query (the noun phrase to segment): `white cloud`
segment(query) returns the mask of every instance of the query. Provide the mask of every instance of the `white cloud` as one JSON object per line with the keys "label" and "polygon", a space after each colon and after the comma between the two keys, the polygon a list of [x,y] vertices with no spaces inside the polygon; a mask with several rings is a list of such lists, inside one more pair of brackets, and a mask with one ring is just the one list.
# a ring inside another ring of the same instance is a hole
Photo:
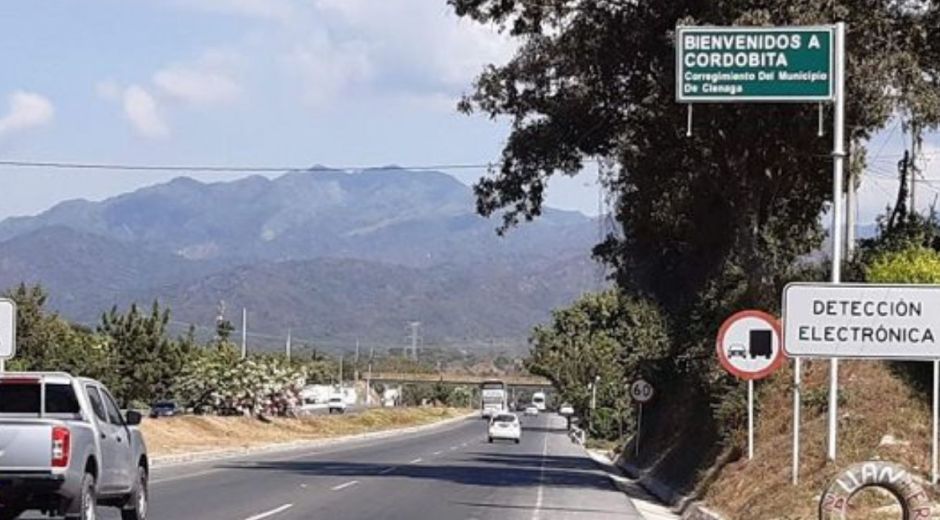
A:
{"label": "white cloud", "polygon": [[123,105],[125,115],[139,133],[147,138],[160,138],[167,137],[170,132],[169,128],[162,115],[160,108],[152,95],[145,89],[137,85],[133,85],[124,90]]}
{"label": "white cloud", "polygon": [[367,41],[374,61],[388,67],[384,72],[390,75],[409,74],[413,82],[439,88],[465,88],[487,63],[502,63],[511,56],[517,45],[512,39],[492,28],[456,16],[451,8],[442,2],[422,0],[316,0],[314,4],[320,18],[332,28],[343,28],[350,33],[359,35]]}
{"label": "white cloud", "polygon": [[241,88],[238,82],[225,72],[214,67],[208,67],[200,65],[184,65],[178,64],[169,66],[156,72],[153,77],[153,83],[167,96],[186,103],[198,106],[208,106],[233,103],[241,96]]}
{"label": "white cloud", "polygon": [[34,93],[22,91],[16,91],[9,95],[9,110],[6,115],[0,117],[0,137],[21,130],[45,125],[52,121],[55,112],[52,103],[44,96]]}
{"label": "white cloud", "polygon": [[[298,84],[302,102],[317,108],[341,100],[337,97],[352,89],[371,90],[372,95],[394,98],[437,98],[456,97],[467,89],[486,63],[504,63],[518,46],[511,38],[494,29],[456,16],[452,8],[442,0],[178,0],[184,8],[249,17],[257,22],[248,33],[251,43],[241,49],[253,57],[255,72],[266,67],[265,61],[275,56],[284,69],[279,72]],[[427,107],[436,111],[441,103],[431,103]]]}
{"label": "white cloud", "polygon": [[309,106],[320,108],[357,83],[370,77],[373,69],[365,48],[360,44],[353,42],[341,45],[334,44],[324,33],[301,44],[297,45],[283,57],[282,63],[290,75],[298,78],[303,100]]}

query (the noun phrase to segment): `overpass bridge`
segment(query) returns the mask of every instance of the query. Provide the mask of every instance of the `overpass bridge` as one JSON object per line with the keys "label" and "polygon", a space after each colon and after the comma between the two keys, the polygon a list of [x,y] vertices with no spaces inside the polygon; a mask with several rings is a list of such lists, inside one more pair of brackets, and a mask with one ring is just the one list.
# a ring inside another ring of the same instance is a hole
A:
{"label": "overpass bridge", "polygon": [[530,375],[505,375],[501,376],[452,373],[408,373],[386,372],[373,372],[370,378],[371,383],[432,383],[441,382],[449,384],[475,385],[477,386],[488,380],[499,380],[511,387],[531,387],[536,388],[551,387],[550,381],[542,377]]}

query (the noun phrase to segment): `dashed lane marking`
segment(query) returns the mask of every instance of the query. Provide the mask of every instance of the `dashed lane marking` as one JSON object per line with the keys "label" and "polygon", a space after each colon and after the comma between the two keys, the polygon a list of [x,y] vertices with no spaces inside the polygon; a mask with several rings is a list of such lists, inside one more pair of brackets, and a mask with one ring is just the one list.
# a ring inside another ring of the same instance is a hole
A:
{"label": "dashed lane marking", "polygon": [[293,507],[293,504],[285,504],[285,505],[269,511],[247,518],[246,520],[261,520],[275,515],[285,511]]}
{"label": "dashed lane marking", "polygon": [[353,480],[333,487],[333,488],[330,489],[333,491],[337,491],[356,485],[360,481],[356,480]]}

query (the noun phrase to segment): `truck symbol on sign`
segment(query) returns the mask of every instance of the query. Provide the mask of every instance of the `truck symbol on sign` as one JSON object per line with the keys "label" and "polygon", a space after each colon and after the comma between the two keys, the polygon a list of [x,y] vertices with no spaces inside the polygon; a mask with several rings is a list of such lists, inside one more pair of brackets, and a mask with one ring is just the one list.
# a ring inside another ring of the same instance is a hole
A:
{"label": "truck symbol on sign", "polygon": [[764,357],[770,360],[773,355],[773,332],[768,329],[760,329],[756,330],[750,330],[749,347],[749,354],[751,358]]}

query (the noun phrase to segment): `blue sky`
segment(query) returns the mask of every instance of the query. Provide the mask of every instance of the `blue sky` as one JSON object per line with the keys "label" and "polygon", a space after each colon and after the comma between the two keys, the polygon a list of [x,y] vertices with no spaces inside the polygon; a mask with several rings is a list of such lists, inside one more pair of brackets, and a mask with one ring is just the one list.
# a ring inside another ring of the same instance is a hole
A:
{"label": "blue sky", "polygon": [[[0,3],[0,63],[0,156],[7,159],[231,165],[351,165],[482,163],[497,159],[508,126],[503,122],[455,113],[454,105],[484,64],[506,60],[515,43],[489,29],[456,18],[442,0],[6,0]],[[62,200],[76,198],[98,199],[165,180],[174,175],[30,169],[1,167],[2,217],[37,213]],[[554,181],[548,193],[552,206],[597,213],[596,175],[588,171],[578,178]],[[871,220],[888,202],[897,186],[893,181],[875,176],[863,184],[861,221]],[[875,166],[881,173],[894,168],[904,135],[885,131],[871,147],[881,151]],[[929,175],[940,179],[940,140],[932,135],[928,151],[938,158],[927,166]],[[463,171],[454,173],[468,184],[483,172]],[[234,179],[232,174],[195,175],[204,180]],[[924,202],[937,192],[924,189]]]}
{"label": "blue sky", "polygon": [[[53,2],[6,0],[0,4],[0,57],[6,71],[0,77],[0,156],[11,159],[233,165],[353,165],[485,163],[496,159],[507,130],[506,123],[456,113],[454,104],[485,64],[505,60],[515,45],[496,32],[456,18],[442,0],[164,0],[160,1],[68,0]],[[6,202],[0,207],[0,217],[36,213],[63,199],[104,197],[170,178],[174,175],[7,168],[0,169]],[[551,190],[550,203],[559,207],[596,212],[597,198],[594,175],[558,182]],[[463,171],[454,173],[468,184],[483,172]],[[204,180],[233,179],[233,174],[195,175]]]}

